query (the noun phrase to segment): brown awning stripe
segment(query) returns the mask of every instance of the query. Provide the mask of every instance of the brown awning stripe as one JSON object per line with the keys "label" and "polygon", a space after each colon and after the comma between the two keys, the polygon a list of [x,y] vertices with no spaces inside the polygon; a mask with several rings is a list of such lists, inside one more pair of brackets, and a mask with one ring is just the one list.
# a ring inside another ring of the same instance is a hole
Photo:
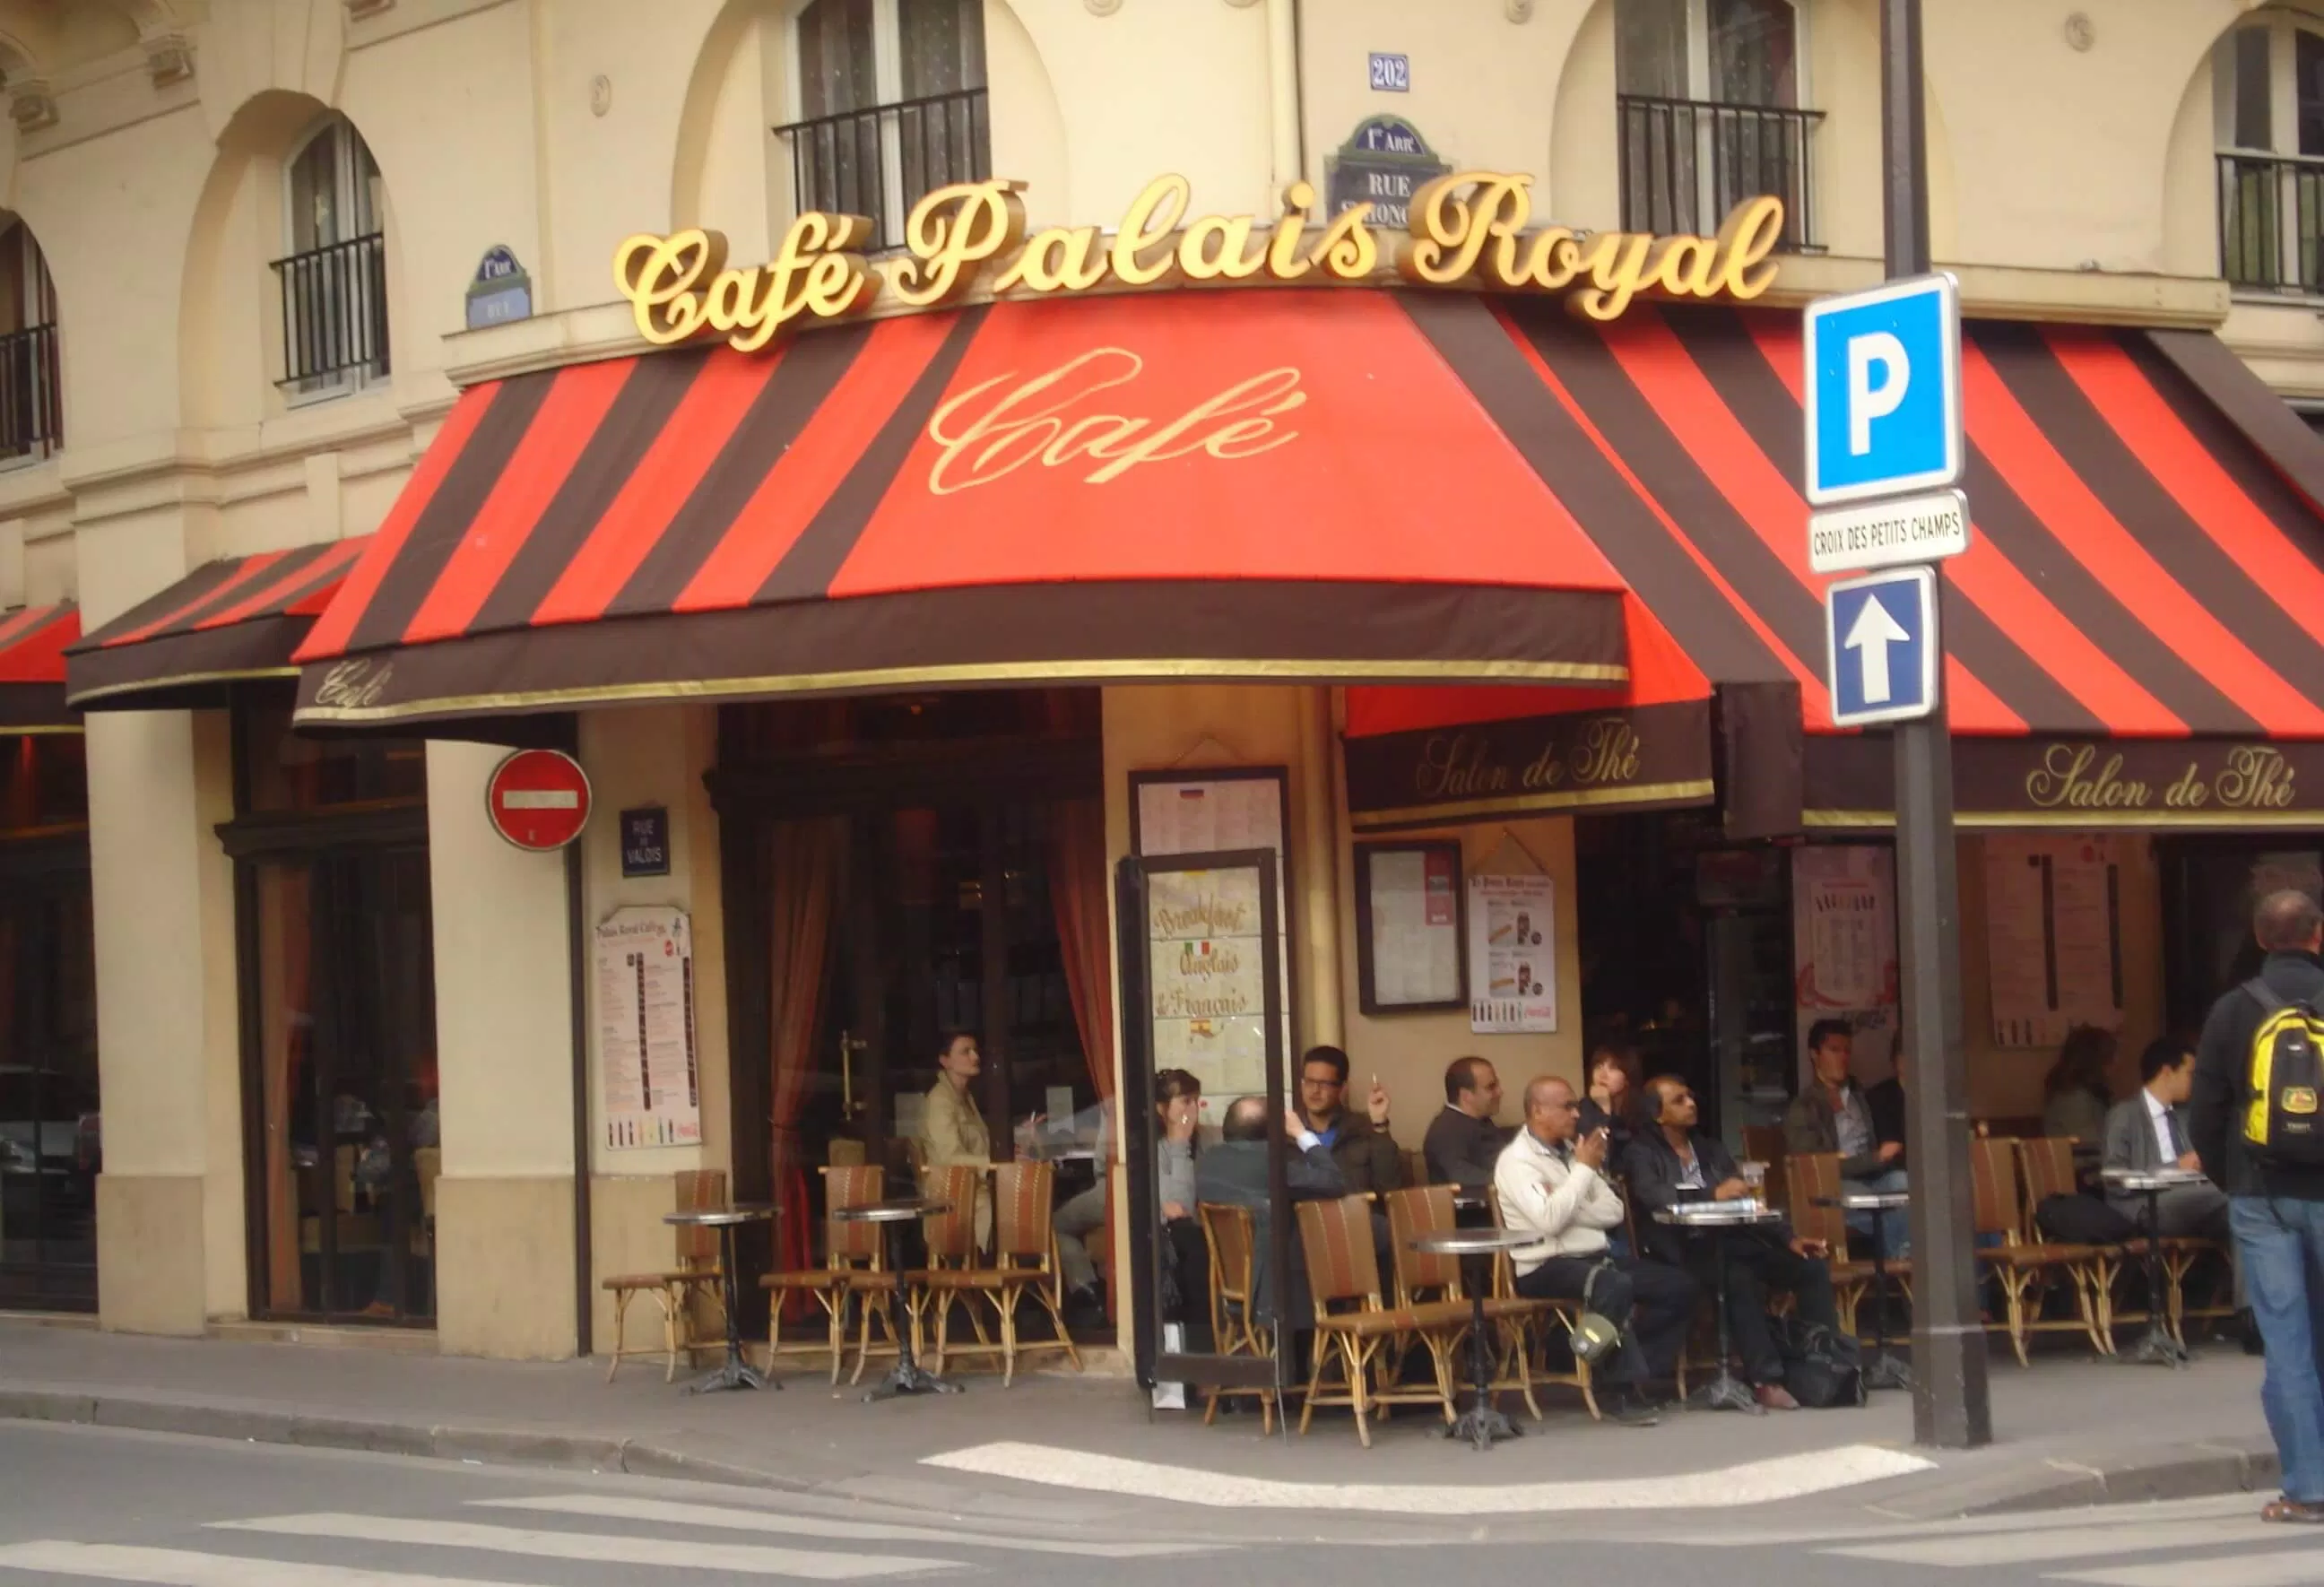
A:
{"label": "brown awning stripe", "polygon": [[70,647],[66,655],[68,695],[77,709],[157,709],[217,703],[220,687],[238,680],[296,676],[290,655],[363,552],[369,537],[353,538],[209,563]]}

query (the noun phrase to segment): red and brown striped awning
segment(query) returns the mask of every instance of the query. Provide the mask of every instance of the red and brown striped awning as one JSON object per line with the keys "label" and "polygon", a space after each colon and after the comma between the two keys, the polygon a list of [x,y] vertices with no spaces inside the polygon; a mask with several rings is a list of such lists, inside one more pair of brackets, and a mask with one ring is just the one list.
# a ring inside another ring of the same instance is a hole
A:
{"label": "red and brown striped awning", "polygon": [[1209,679],[1480,679],[1604,687],[1627,681],[1622,581],[1554,489],[1500,433],[1393,295],[1284,291],[1146,296],[998,306],[817,331],[770,355],[695,349],[520,376],[466,392],[365,556],[300,650],[302,725],[438,719],[630,700],[1009,682]]}
{"label": "red and brown striped awning", "polygon": [[[2023,785],[2050,747],[2126,740],[2181,743],[2210,776],[2236,746],[2324,740],[2324,447],[2236,357],[2208,335],[1972,322],[1963,346],[1973,549],[1944,566],[1948,702],[1956,735],[2011,743],[1964,758],[1963,799],[1976,797],[1975,768],[1992,760],[1994,786]],[[1588,328],[1550,307],[1524,302],[1485,315],[1471,304],[1429,298],[1408,305],[1417,322],[1710,683],[1785,679],[1798,691],[1803,805],[1830,826],[1860,824],[1889,809],[1885,737],[1833,733],[1822,679],[1821,578],[1808,569],[1799,395],[1802,357],[1795,317],[1743,310],[1638,307],[1612,327]],[[1482,700],[1483,691],[1354,689],[1349,706],[1350,768],[1359,824],[1410,825],[1430,806],[1480,803],[1461,789],[1420,798],[1435,729],[1471,726],[1471,756],[1514,756],[1574,728],[1544,715],[1563,708],[1555,697]],[[1505,789],[1499,808],[1518,808],[1539,789]],[[1600,704],[1620,712],[1649,702],[1618,694]],[[1634,643],[1634,686],[1648,671]]]}
{"label": "red and brown striped awning", "polygon": [[90,710],[184,708],[221,704],[226,687],[237,681],[296,677],[292,654],[369,544],[365,536],[212,561],[69,648],[66,658],[69,697],[75,708]]}
{"label": "red and brown striped awning", "polygon": [[22,608],[0,615],[0,734],[80,732],[80,719],[66,706],[66,648],[80,636],[78,608],[69,603]]}

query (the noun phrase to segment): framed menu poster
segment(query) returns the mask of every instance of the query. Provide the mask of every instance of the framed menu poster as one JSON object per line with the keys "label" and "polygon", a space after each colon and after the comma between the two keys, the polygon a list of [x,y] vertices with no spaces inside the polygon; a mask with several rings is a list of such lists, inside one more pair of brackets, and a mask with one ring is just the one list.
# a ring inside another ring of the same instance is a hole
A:
{"label": "framed menu poster", "polygon": [[1469,959],[1476,978],[1469,1001],[1471,1031],[1478,1034],[1555,1033],[1559,1024],[1556,994],[1555,886],[1548,875],[1474,875],[1467,881]]}
{"label": "framed menu poster", "polygon": [[1358,843],[1354,850],[1360,1003],[1366,1015],[1458,1010],[1465,1000],[1465,946],[1462,928],[1461,844],[1453,840]]}

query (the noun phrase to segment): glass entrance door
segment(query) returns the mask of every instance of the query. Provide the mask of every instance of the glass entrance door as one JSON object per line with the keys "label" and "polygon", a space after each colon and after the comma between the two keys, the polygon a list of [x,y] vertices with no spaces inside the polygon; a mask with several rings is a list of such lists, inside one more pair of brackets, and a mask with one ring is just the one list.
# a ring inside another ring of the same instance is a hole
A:
{"label": "glass entrance door", "polygon": [[75,867],[17,872],[0,879],[0,1306],[89,1310],[97,1302],[95,1187],[100,1149],[90,881],[84,859]]}
{"label": "glass entrance door", "polygon": [[421,847],[343,848],[263,860],[257,864],[261,1176],[262,1295],[271,1314],[409,1323],[433,1318],[434,1187],[439,1167],[428,856]]}

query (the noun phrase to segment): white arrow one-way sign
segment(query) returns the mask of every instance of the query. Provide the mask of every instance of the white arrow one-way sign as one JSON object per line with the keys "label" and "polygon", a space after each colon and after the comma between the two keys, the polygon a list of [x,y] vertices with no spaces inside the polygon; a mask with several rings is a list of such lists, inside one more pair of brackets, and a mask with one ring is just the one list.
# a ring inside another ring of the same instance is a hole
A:
{"label": "white arrow one-way sign", "polygon": [[1859,652],[1858,665],[1863,699],[1867,705],[1885,705],[1891,699],[1890,646],[1909,641],[1910,636],[1878,599],[1866,600],[1843,641],[1844,649]]}
{"label": "white arrow one-way sign", "polygon": [[1939,656],[1936,570],[1924,565],[1893,568],[1834,583],[1826,592],[1826,622],[1831,718],[1836,726],[1847,727],[1911,719],[1930,714],[1938,699]]}

